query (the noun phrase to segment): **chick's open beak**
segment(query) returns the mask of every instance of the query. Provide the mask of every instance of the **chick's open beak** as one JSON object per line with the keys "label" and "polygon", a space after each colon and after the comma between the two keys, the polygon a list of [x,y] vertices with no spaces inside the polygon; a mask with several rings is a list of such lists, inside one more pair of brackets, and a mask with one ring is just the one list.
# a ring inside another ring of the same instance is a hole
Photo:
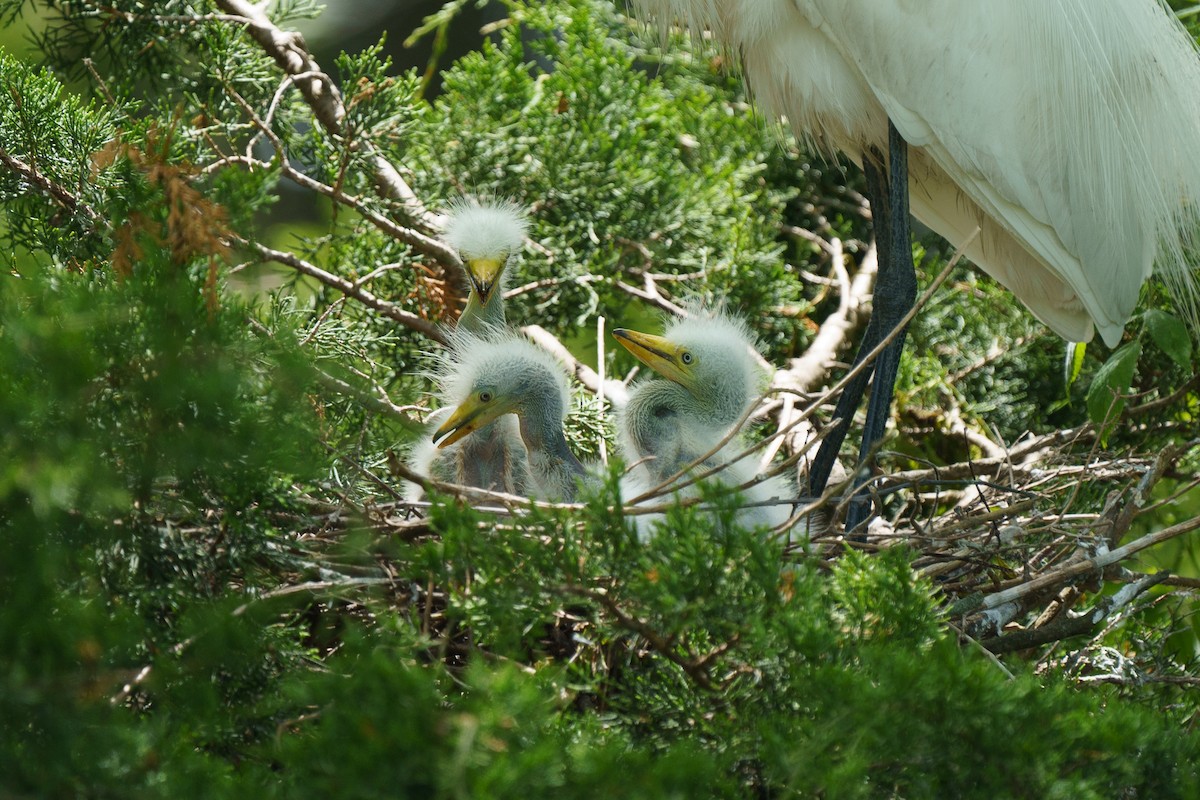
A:
{"label": "chick's open beak", "polygon": [[468,260],[467,265],[468,274],[481,303],[486,305],[504,267],[506,260],[498,258],[478,258]]}
{"label": "chick's open beak", "polygon": [[684,349],[663,337],[622,328],[613,329],[613,337],[641,362],[666,378],[690,389],[694,382],[693,370],[682,362],[682,354]]}

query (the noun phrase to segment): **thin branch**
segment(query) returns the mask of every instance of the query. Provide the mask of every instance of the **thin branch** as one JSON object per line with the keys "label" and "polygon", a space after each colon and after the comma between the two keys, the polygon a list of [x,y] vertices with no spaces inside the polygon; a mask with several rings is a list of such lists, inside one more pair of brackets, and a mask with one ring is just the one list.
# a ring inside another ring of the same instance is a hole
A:
{"label": "thin branch", "polygon": [[781,232],[789,236],[807,241],[818,246],[818,247],[835,260],[840,257],[840,253],[836,252],[832,246],[832,242],[827,240],[818,234],[801,227],[787,224],[781,225]]}
{"label": "thin branch", "polygon": [[1086,574],[1093,573],[1099,574],[1106,568],[1122,561],[1138,552],[1200,528],[1200,516],[1153,533],[1147,534],[1121,547],[1100,553],[1095,556],[1079,560],[1047,574],[1042,575],[1013,587],[984,597],[969,597],[955,604],[949,611],[952,616],[964,613],[993,611],[1040,591],[1064,584]]}
{"label": "thin branch", "polygon": [[401,308],[397,305],[381,299],[355,283],[328,272],[289,252],[280,251],[235,235],[233,241],[258,253],[263,258],[282,264],[311,277],[349,297],[354,299],[411,329],[421,333],[442,344],[448,343],[445,332],[435,323]]}
{"label": "thin branch", "polygon": [[1064,616],[1053,622],[1038,628],[1031,628],[983,640],[979,643],[994,654],[1009,653],[1089,633],[1103,621],[1152,587],[1166,580],[1170,574],[1166,572],[1149,575],[1105,598],[1091,610],[1076,616]]}
{"label": "thin branch", "polygon": [[352,398],[377,412],[393,416],[402,422],[412,426],[421,426],[421,421],[411,413],[417,408],[413,406],[400,406],[391,401],[383,392],[382,387],[378,387],[381,397],[376,397],[349,384],[322,370],[317,370],[317,377],[319,381],[335,391]]}
{"label": "thin branch", "polygon": [[849,335],[857,325],[867,304],[877,269],[877,250],[872,242],[852,281],[846,269],[840,241],[835,240],[834,255],[831,261],[840,288],[839,307],[823,323],[816,337],[802,356],[791,360],[785,369],[777,371],[772,381],[772,386],[784,387],[802,392],[811,391],[828,373],[829,364],[835,361],[837,354],[849,345]]}
{"label": "thin branch", "polygon": [[[248,33],[276,62],[283,71],[291,77],[322,126],[331,136],[340,137],[344,132],[342,123],[347,113],[339,88],[324,71],[309,52],[302,36],[294,31],[285,32],[276,26],[258,5],[243,0],[215,0],[218,6],[245,24]],[[360,140],[354,146],[362,149],[374,166],[376,188],[382,197],[398,201],[409,219],[431,231],[440,227],[437,220],[431,215],[394,166],[369,142]]]}
{"label": "thin branch", "polygon": [[86,1],[82,4],[111,17],[118,17],[129,23],[141,21],[148,21],[163,24],[189,24],[194,25],[212,21],[229,22],[240,24],[248,24],[253,21],[246,17],[232,14],[221,14],[213,13],[189,15],[167,14],[137,13],[116,8],[110,5]]}
{"label": "thin branch", "polygon": [[[337,580],[316,581],[294,584],[287,584],[263,593],[254,599],[258,600],[276,598],[298,593],[326,593],[332,590],[349,589],[393,584],[393,579],[386,577],[360,577],[358,578],[345,578]],[[240,606],[233,613],[244,612],[245,606]]]}
{"label": "thin branch", "polygon": [[708,669],[715,656],[711,654],[697,658],[690,658],[680,653],[678,648],[668,639],[644,621],[624,611],[616,601],[606,592],[581,586],[564,586],[559,592],[568,596],[575,595],[585,597],[597,603],[606,611],[613,616],[619,626],[640,636],[647,641],[654,650],[679,667],[701,687],[707,690],[714,690],[718,688],[713,682]]}
{"label": "thin branch", "polygon": [[444,243],[411,228],[399,224],[371,208],[359,198],[346,194],[340,187],[328,185],[303,173],[292,166],[282,141],[269,125],[260,117],[256,111],[227,81],[224,88],[256,126],[270,141],[280,160],[281,174],[303,187],[327,196],[353,209],[381,230],[442,264],[461,269],[462,263],[457,253]]}
{"label": "thin branch", "polygon": [[580,284],[600,282],[607,282],[610,278],[602,275],[588,274],[563,277],[555,277],[545,278],[529,282],[513,288],[505,290],[503,297],[507,300],[534,291],[546,288],[552,288],[564,284]]}
{"label": "thin branch", "polygon": [[687,316],[687,310],[667,299],[658,289],[651,278],[646,277],[647,288],[640,289],[620,280],[614,281],[615,287],[629,295],[635,297],[651,304],[662,310],[679,317]]}
{"label": "thin branch", "polygon": [[86,57],[81,60],[86,68],[96,82],[109,105],[115,107],[117,104],[115,99],[108,87],[106,83],[95,68],[93,59]]}
{"label": "thin branch", "polygon": [[[601,379],[598,373],[587,365],[575,358],[559,339],[546,329],[538,325],[526,325],[521,328],[522,333],[535,343],[555,356],[574,376],[589,391],[599,396],[601,392]],[[617,408],[623,407],[628,397],[628,390],[622,382],[615,380],[604,380],[603,395]]]}
{"label": "thin branch", "polygon": [[109,221],[65,188],[49,179],[37,171],[33,166],[29,165],[0,148],[0,162],[17,174],[26,182],[51,198],[70,213],[86,217],[93,227],[100,227],[106,230],[110,228]]}
{"label": "thin branch", "polygon": [[282,159],[281,164],[281,173],[299,185],[329,197],[353,209],[378,228],[393,237],[410,245],[419,252],[432,258],[441,264],[461,269],[462,265],[458,254],[451,248],[439,240],[426,235],[414,229],[399,224],[376,211],[359,198],[348,194],[338,187],[328,185],[294,168],[287,159]]}

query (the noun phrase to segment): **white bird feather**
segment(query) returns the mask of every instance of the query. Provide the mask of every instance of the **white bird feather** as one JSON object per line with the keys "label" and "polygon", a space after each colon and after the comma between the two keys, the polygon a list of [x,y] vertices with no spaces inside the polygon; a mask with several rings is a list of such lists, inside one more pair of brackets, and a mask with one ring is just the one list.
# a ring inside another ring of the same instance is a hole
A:
{"label": "white bird feather", "polygon": [[839,150],[860,162],[866,151],[887,152],[888,118],[908,144],[911,213],[956,246],[966,242],[977,225],[981,232],[964,250],[972,260],[1008,288],[1041,320],[1068,340],[1088,341],[1096,328],[1107,345],[1117,345],[1143,283],[1155,265],[1184,316],[1197,328],[1197,286],[1191,271],[1200,227],[1200,64],[1194,43],[1160,0],[658,0],[634,0],[663,26],[677,20],[696,33],[705,30],[741,58],[748,83],[766,114],[787,118],[797,133],[827,152]]}
{"label": "white bird feather", "polygon": [[520,207],[510,201],[491,199],[460,198],[448,206],[443,234],[446,243],[456,250],[463,261],[470,288],[468,302],[459,319],[458,327],[473,332],[482,332],[491,327],[501,327],[505,324],[504,293],[508,268],[521,249],[528,229],[528,220]]}
{"label": "white bird feather", "polygon": [[520,251],[528,230],[528,223],[521,208],[511,201],[490,199],[460,198],[449,205],[443,237],[448,244],[459,252],[463,259],[491,258],[506,259],[512,254]]}

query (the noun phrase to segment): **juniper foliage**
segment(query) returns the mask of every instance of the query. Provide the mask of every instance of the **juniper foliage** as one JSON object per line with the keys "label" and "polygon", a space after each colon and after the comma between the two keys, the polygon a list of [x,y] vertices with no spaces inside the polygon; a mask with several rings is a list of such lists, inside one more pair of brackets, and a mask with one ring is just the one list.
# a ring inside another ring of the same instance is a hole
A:
{"label": "juniper foliage", "polygon": [[[1195,797],[1200,779],[1195,703],[1174,686],[1084,685],[1070,663],[1036,672],[1025,658],[993,659],[958,637],[938,585],[916,575],[905,547],[822,560],[735,525],[736,498],[705,487],[704,507],[671,507],[660,536],[640,544],[617,495],[617,467],[576,507],[536,507],[501,516],[436,494],[427,519],[405,520],[395,466],[420,432],[435,326],[452,320],[463,288],[452,264],[423,242],[436,226],[380,186],[379,159],[397,165],[415,197],[434,210],[462,191],[512,198],[531,209],[531,241],[516,268],[509,318],[539,324],[593,360],[593,318],[648,321],[659,307],[697,296],[746,313],[773,363],[800,355],[837,300],[810,279],[824,252],[796,229],[838,239],[853,256],[868,247],[853,168],[812,158],[759,117],[720,55],[647,36],[610,4],[579,0],[514,4],[494,39],[444,71],[440,96],[424,100],[421,75],[395,71],[380,46],[326,60],[343,108],[336,131],[323,124],[298,86],[248,32],[242,2],[0,2],[0,20],[37,31],[40,63],[0,52],[0,532],[0,795],[7,797],[784,797]],[[900,390],[909,432],[948,401],[1014,437],[1029,427],[1082,424],[1086,386],[1103,360],[1089,351],[1074,385],[1058,381],[1060,346],[986,279],[961,271],[916,322]],[[1185,673],[1196,656],[1191,607],[1164,593],[1100,643],[1165,673]],[[1188,368],[1147,315],[1134,388],[1185,385]],[[1112,432],[1115,446],[1171,441],[1196,409],[1186,395],[1158,428]],[[589,394],[571,437],[594,449],[609,421]],[[964,445],[952,437],[916,437],[905,458],[949,461]],[[306,223],[282,224],[276,206],[299,191],[314,212]],[[276,3],[269,16],[280,27],[316,12],[308,3]],[[938,272],[947,255],[929,244],[921,260],[926,275]],[[1047,419],[1038,413],[1069,391],[1072,400]],[[1105,498],[1081,491],[1080,505],[1099,509]],[[633,365],[609,352],[610,376]],[[996,340],[1021,344],[988,356]]]}

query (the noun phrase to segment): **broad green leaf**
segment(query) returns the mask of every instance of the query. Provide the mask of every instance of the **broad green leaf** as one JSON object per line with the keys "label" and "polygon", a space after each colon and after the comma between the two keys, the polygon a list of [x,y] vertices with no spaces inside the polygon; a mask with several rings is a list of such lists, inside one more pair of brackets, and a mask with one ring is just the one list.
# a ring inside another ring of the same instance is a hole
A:
{"label": "broad green leaf", "polygon": [[1191,363],[1192,349],[1192,342],[1185,323],[1175,316],[1156,309],[1151,309],[1144,314],[1145,326],[1155,344],[1182,368],[1188,369]]}
{"label": "broad green leaf", "polygon": [[1117,349],[1099,369],[1088,391],[1087,402],[1088,415],[1093,422],[1100,424],[1109,419],[1100,432],[1101,444],[1106,443],[1107,437],[1124,406],[1125,401],[1120,396],[1128,392],[1142,348],[1140,340],[1136,340]]}

